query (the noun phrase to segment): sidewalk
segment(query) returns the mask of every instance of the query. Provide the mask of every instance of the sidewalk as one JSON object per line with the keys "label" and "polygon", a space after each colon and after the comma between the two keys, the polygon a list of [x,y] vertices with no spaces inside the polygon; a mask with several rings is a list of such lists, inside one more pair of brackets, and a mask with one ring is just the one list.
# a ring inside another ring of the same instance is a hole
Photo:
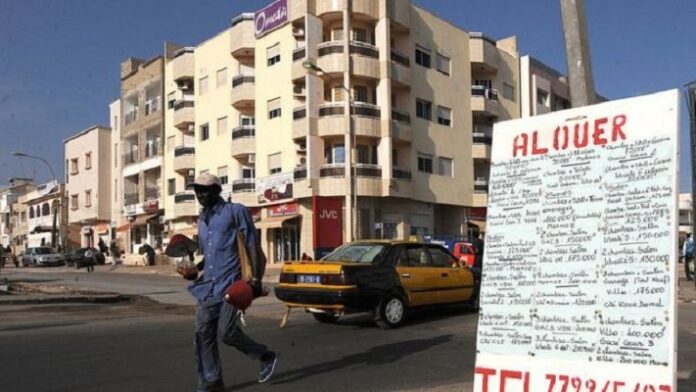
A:
{"label": "sidewalk", "polygon": [[[108,265],[100,267],[102,268],[106,268],[115,272],[122,273],[147,274],[154,274],[166,276],[179,276],[176,271],[176,267],[173,265],[138,266],[132,265],[124,265],[120,264],[115,267]],[[265,282],[277,282],[279,277],[283,263],[277,263],[275,264],[267,264],[264,279]]]}

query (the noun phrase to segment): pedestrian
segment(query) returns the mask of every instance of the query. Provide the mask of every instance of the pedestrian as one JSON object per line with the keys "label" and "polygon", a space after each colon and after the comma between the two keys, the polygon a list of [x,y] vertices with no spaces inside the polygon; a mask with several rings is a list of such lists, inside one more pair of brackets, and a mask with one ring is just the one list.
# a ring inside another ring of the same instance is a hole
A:
{"label": "pedestrian", "polygon": [[147,265],[151,266],[155,265],[156,254],[155,250],[152,246],[147,243],[146,243],[141,247],[140,252],[145,254],[146,258]]}
{"label": "pedestrian", "polygon": [[689,281],[694,279],[694,271],[691,270],[691,264],[694,259],[694,242],[691,233],[688,233],[683,245],[682,254],[684,258],[685,269],[686,279]]}
{"label": "pedestrian", "polygon": [[[198,201],[203,208],[198,219],[198,235],[201,254],[205,257],[196,267],[203,274],[180,270],[181,275],[194,282],[189,286],[190,293],[196,298],[197,302],[194,342],[194,355],[198,380],[197,392],[224,391],[221,363],[218,348],[218,339],[224,343],[235,348],[253,359],[261,361],[258,381],[262,383],[268,381],[274,372],[278,357],[277,353],[248,337],[241,328],[242,311],[224,300],[225,293],[235,282],[241,279],[240,255],[237,241],[238,233],[242,234],[246,243],[246,249],[256,249],[259,239],[254,225],[247,208],[240,204],[226,202],[221,196],[221,187],[219,178],[206,172],[196,178],[192,185]],[[259,281],[252,278],[249,282],[254,297],[260,296],[263,290]]]}
{"label": "pedestrian", "polygon": [[119,263],[119,258],[120,260],[121,253],[120,249],[116,240],[113,240],[110,245],[110,251],[112,258],[112,265],[115,266]]}
{"label": "pedestrian", "polygon": [[107,255],[108,251],[108,248],[106,244],[103,239],[103,238],[100,237],[98,242],[98,246],[99,250],[102,254]]}
{"label": "pedestrian", "polygon": [[304,252],[303,251],[301,258],[302,261],[311,261],[313,260],[312,257],[311,257]]}
{"label": "pedestrian", "polygon": [[92,248],[87,248],[84,254],[85,261],[88,274],[89,273],[94,272],[95,256],[95,254]]}

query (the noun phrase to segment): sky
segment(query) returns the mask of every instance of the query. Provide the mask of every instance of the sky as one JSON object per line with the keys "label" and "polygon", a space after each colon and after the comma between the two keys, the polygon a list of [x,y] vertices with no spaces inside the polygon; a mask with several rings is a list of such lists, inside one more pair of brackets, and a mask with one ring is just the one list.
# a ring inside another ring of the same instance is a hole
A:
{"label": "sky", "polygon": [[[129,57],[150,58],[162,53],[164,41],[195,45],[227,28],[232,18],[242,12],[254,12],[271,1],[228,0],[0,0],[0,184],[15,176],[33,177],[38,183],[52,179],[49,170],[42,162],[11,156],[14,150],[40,156],[50,162],[58,179],[63,178],[63,140],[95,124],[108,124],[108,105],[119,96],[119,62]],[[594,78],[597,91],[611,100],[676,88],[696,79],[696,29],[692,23],[696,14],[696,1],[684,0],[655,1],[651,0],[622,0],[602,1],[588,0],[586,6]],[[560,0],[412,0],[416,4],[468,31],[479,31],[495,39],[517,35],[520,55],[531,55],[563,73],[567,72],[560,14]],[[687,109],[682,101],[681,119],[680,192],[688,192],[691,188],[690,154]]]}

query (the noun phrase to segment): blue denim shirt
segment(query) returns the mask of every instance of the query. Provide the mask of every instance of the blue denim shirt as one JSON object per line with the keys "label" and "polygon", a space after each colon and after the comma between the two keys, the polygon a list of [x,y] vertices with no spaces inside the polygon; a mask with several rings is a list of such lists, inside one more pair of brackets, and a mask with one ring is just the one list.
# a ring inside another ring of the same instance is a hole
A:
{"label": "blue denim shirt", "polygon": [[204,301],[207,297],[211,297],[216,301],[222,301],[226,290],[240,276],[241,270],[239,259],[238,245],[236,240],[238,231],[242,233],[246,239],[247,249],[254,249],[258,241],[258,236],[254,225],[247,208],[241,204],[226,203],[221,197],[215,207],[203,209],[198,219],[199,246],[205,260],[203,273],[189,287],[190,293],[199,301]]}

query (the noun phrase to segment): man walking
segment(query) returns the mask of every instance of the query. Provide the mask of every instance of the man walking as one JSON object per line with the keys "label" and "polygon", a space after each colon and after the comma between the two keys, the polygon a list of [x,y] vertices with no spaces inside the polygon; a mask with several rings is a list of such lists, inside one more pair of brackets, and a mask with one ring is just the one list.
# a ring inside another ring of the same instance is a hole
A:
{"label": "man walking", "polygon": [[689,281],[694,279],[694,271],[691,270],[691,264],[694,259],[694,242],[691,233],[688,233],[686,239],[684,242],[682,252],[684,259],[686,278]]}
{"label": "man walking", "polygon": [[[223,301],[226,290],[241,276],[241,270],[237,237],[238,232],[244,235],[247,249],[255,249],[258,242],[258,236],[252,220],[245,206],[226,202],[220,197],[221,189],[219,178],[206,172],[195,179],[193,186],[197,199],[203,208],[198,220],[199,246],[205,259],[196,267],[203,272],[200,276],[181,271],[184,278],[196,280],[189,286],[189,291],[197,300],[197,307],[194,346],[194,353],[198,378],[197,392],[224,391],[224,386],[217,340],[219,339],[250,357],[260,361],[261,367],[258,382],[267,382],[275,370],[278,354],[247,337],[240,326],[241,311]],[[256,296],[261,291],[260,282],[251,280],[250,284]]]}
{"label": "man walking", "polygon": [[90,273],[94,271],[95,257],[94,250],[93,252],[92,248],[87,248],[84,255],[86,264],[87,272]]}

